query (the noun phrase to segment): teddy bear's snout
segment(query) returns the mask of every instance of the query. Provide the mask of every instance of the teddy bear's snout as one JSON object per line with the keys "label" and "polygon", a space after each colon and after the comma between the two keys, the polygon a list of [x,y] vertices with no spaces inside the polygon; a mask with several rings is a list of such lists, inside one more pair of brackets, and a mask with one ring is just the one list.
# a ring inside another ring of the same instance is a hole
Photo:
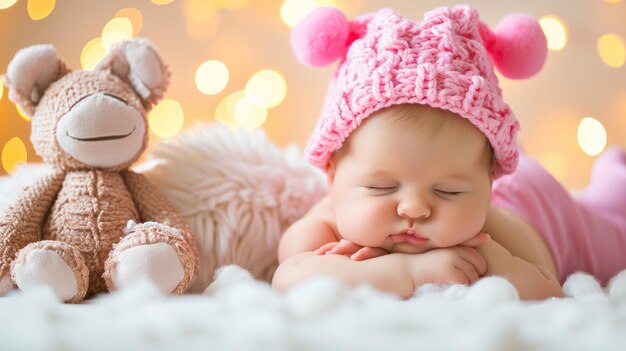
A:
{"label": "teddy bear's snout", "polygon": [[92,166],[101,167],[111,167],[131,160],[141,149],[146,129],[146,124],[139,111],[125,102],[122,98],[104,93],[97,93],[86,96],[73,105],[70,109],[58,122],[56,135],[59,146],[77,160]]}

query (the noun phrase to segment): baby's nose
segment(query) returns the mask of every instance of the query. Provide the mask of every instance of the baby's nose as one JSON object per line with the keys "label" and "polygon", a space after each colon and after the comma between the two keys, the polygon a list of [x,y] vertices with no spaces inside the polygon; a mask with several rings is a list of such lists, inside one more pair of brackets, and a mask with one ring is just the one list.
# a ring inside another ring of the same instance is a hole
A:
{"label": "baby's nose", "polygon": [[403,200],[399,202],[397,209],[398,215],[402,217],[413,219],[424,219],[430,217],[432,210],[431,206],[426,199],[419,197],[411,197]]}

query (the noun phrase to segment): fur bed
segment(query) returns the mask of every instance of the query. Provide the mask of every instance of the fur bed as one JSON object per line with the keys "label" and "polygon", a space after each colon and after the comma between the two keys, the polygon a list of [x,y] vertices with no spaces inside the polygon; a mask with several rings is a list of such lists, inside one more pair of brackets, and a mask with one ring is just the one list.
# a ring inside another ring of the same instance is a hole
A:
{"label": "fur bed", "polygon": [[[174,349],[267,350],[378,350],[383,349],[416,350],[626,350],[626,271],[619,273],[604,290],[590,275],[576,274],[570,277],[564,287],[567,297],[539,302],[520,302],[514,288],[502,278],[484,278],[471,287],[455,285],[447,287],[425,286],[417,290],[413,298],[405,302],[363,286],[351,290],[334,280],[322,278],[310,281],[283,295],[274,292],[267,283],[276,266],[275,248],[282,231],[309,208],[324,192],[323,177],[304,162],[295,147],[280,151],[260,132],[233,132],[222,127],[206,126],[157,145],[150,153],[150,158],[138,166],[187,217],[198,237],[202,259],[200,275],[192,290],[199,294],[176,297],[161,296],[148,282],[140,282],[128,289],[100,296],[82,305],[60,304],[47,289],[27,294],[16,292],[0,300],[0,350],[64,350],[95,349],[170,350]],[[40,165],[23,165],[13,176],[0,178],[0,214],[19,194],[19,190],[48,169]]]}

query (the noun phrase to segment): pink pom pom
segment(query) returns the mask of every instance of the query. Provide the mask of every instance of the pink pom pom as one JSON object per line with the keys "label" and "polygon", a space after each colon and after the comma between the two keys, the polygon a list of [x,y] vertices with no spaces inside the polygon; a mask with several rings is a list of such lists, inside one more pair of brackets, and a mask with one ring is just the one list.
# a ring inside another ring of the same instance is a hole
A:
{"label": "pink pom pom", "polygon": [[538,22],[533,18],[527,15],[521,14],[514,14],[506,17],[500,22],[494,31],[488,50],[493,61],[498,70],[507,78],[516,79],[520,79],[529,78],[540,71],[544,64],[547,56],[547,40]]}
{"label": "pink pom pom", "polygon": [[317,9],[310,14],[295,27],[291,34],[291,44],[296,56],[301,63],[311,66],[318,67],[326,66],[344,54],[347,49],[347,42],[349,35],[349,24],[344,14],[338,9],[330,7],[323,7]]}

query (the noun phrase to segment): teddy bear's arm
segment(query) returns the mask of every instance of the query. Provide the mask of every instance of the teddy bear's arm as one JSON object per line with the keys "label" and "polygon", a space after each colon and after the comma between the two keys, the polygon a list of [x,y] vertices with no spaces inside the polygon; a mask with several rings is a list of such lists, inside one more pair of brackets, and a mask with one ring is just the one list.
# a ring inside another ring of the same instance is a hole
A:
{"label": "teddy bear's arm", "polygon": [[25,193],[11,206],[7,210],[0,218],[0,278],[4,276],[9,270],[11,261],[15,258],[16,253],[21,249],[30,243],[41,240],[41,232],[44,222],[55,199],[62,186],[65,176],[65,172],[57,172],[47,175],[37,181],[25,189]]}
{"label": "teddy bear's arm", "polygon": [[186,220],[178,210],[158,189],[154,187],[144,175],[129,171],[122,173],[125,182],[134,200],[142,222],[155,222],[167,225],[180,231],[193,250],[197,258],[197,248],[194,236],[192,235],[190,227]]}

